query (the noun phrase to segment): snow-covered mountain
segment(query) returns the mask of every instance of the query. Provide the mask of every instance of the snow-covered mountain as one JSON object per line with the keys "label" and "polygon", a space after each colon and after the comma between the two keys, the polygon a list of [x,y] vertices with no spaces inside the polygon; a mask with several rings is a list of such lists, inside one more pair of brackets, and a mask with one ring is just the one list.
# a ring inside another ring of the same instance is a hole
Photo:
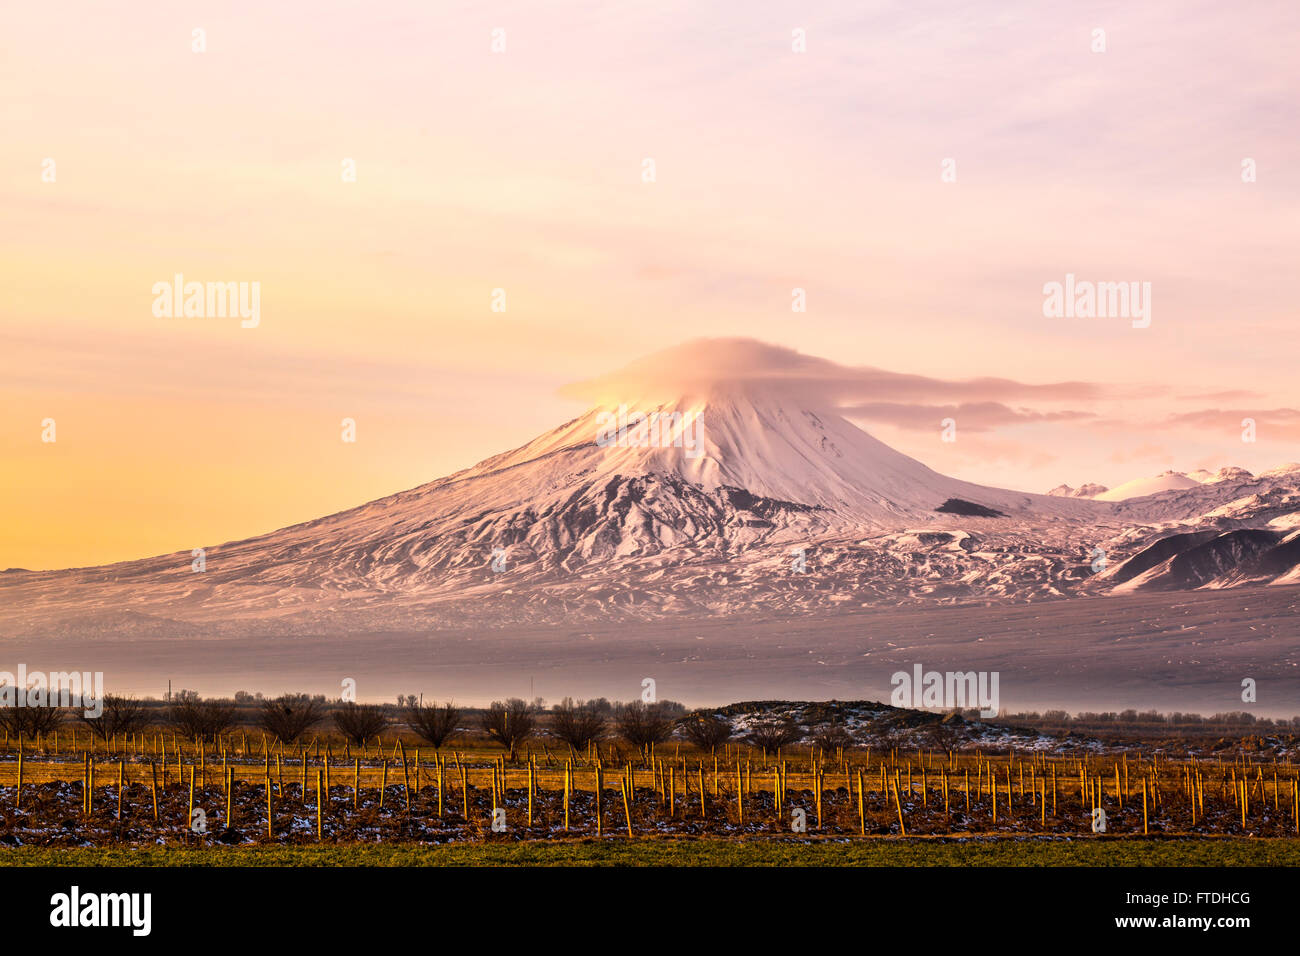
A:
{"label": "snow-covered mountain", "polygon": [[[194,572],[189,551],[97,568],[0,574],[0,627],[13,635],[57,635],[86,629],[134,634],[216,634],[255,627],[270,633],[405,629],[469,622],[491,625],[617,617],[656,619],[687,611],[740,615],[905,603],[1041,599],[1083,591],[1213,581],[1204,575],[1151,577],[1151,553],[1142,572],[1116,574],[1117,566],[1148,551],[1161,537],[1193,531],[1273,528],[1247,549],[1226,548],[1227,558],[1254,561],[1270,546],[1285,547],[1257,566],[1285,578],[1289,541],[1272,534],[1300,508],[1300,467],[1267,476],[1229,475],[1214,483],[1186,479],[1142,497],[1110,501],[984,487],[940,474],[872,437],[814,396],[727,380],[673,398],[598,407],[520,447],[445,478],[330,516],[246,540],[206,547],[205,571]],[[1095,549],[1110,554],[1108,573],[1096,573]]]}
{"label": "snow-covered mountain", "polygon": [[[1155,476],[1130,480],[1112,489],[1093,484],[1084,485],[1076,491],[1065,484],[1054,489],[1048,494],[1090,498],[1101,501],[1122,501],[1137,498],[1141,498],[1166,492],[1196,487],[1203,484],[1249,481],[1255,478],[1247,469],[1229,465],[1214,472],[1202,468],[1186,472],[1169,470]],[[1300,467],[1292,464],[1269,470],[1261,474],[1261,478],[1286,478]]]}
{"label": "snow-covered mountain", "polygon": [[[486,486],[504,478],[516,500],[536,502],[579,485],[594,485],[652,475],[677,480],[709,494],[725,489],[740,489],[754,497],[824,511],[827,523],[888,526],[902,519],[929,515],[951,497],[1009,513],[1079,517],[1097,510],[1064,504],[1044,496],[987,487],[947,477],[882,443],[829,408],[816,402],[769,394],[754,386],[725,382],[698,396],[626,406],[599,407],[515,450],[499,455],[414,493],[460,486],[483,498]],[[609,432],[617,423],[629,420],[621,433]],[[503,504],[494,492],[490,504]]]}
{"label": "snow-covered mountain", "polygon": [[1204,483],[1181,472],[1167,471],[1159,475],[1149,478],[1134,479],[1095,495],[1095,500],[1108,501],[1122,501],[1127,499],[1144,497],[1168,491],[1195,487]]}
{"label": "snow-covered mountain", "polygon": [[1076,489],[1065,483],[1049,490],[1048,494],[1052,496],[1076,498],[1086,498],[1093,499],[1108,490],[1106,486],[1095,483],[1087,483]]}

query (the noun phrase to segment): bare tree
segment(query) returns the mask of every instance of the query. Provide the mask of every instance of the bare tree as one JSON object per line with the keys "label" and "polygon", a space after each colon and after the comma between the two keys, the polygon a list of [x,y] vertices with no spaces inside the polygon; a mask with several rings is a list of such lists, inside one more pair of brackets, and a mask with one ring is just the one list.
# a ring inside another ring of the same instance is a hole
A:
{"label": "bare tree", "polygon": [[451,702],[441,705],[420,705],[417,698],[409,697],[417,702],[409,706],[406,723],[419,737],[433,746],[436,752],[455,734],[461,713]]}
{"label": "bare tree", "polygon": [[285,694],[273,700],[263,701],[258,720],[259,726],[284,744],[293,743],[324,716],[324,701],[302,694]]}
{"label": "bare tree", "polygon": [[377,705],[359,705],[353,702],[347,702],[334,711],[333,718],[336,727],[345,738],[354,744],[363,745],[366,741],[378,736],[387,726],[389,722],[388,718],[381,707]]}
{"label": "bare tree", "polygon": [[488,736],[509,750],[509,760],[514,761],[517,757],[518,746],[534,732],[536,725],[536,713],[530,704],[518,698],[511,698],[504,702],[494,701],[480,717],[481,726]]}
{"label": "bare tree", "polygon": [[593,701],[575,703],[573,699],[566,697],[562,702],[553,707],[550,728],[551,734],[568,745],[574,751],[583,751],[594,741],[598,740],[605,731],[607,720]]}
{"label": "bare tree", "polygon": [[231,701],[216,699],[203,700],[189,692],[183,691],[174,697],[174,702],[169,709],[169,719],[187,738],[215,738],[235,725],[236,709]]}
{"label": "bare tree", "polygon": [[56,707],[40,706],[2,706],[0,710],[0,729],[6,732],[9,737],[16,739],[20,737],[29,741],[34,740],[37,735],[50,735],[62,725],[64,718],[64,712]]}
{"label": "bare tree", "polygon": [[666,741],[672,734],[675,721],[670,709],[662,703],[647,704],[639,701],[617,706],[615,713],[615,723],[620,736],[640,751],[643,757],[648,757],[651,746]]}
{"label": "bare tree", "polygon": [[751,726],[748,737],[751,743],[761,749],[765,755],[773,753],[799,740],[803,734],[792,719],[767,718],[756,722]]}
{"label": "bare tree", "polygon": [[927,736],[932,747],[938,750],[951,750],[956,748],[960,741],[965,720],[954,710],[941,721],[929,728]]}
{"label": "bare tree", "polygon": [[679,726],[684,736],[700,750],[715,753],[718,747],[722,746],[733,736],[734,730],[730,721],[716,715],[708,714],[701,714],[685,718]]}
{"label": "bare tree", "polygon": [[836,754],[842,749],[846,749],[855,745],[856,741],[845,727],[839,723],[827,723],[816,728],[812,736],[812,744],[826,754]]}
{"label": "bare tree", "polygon": [[94,717],[86,716],[85,711],[77,711],[77,718],[90,729],[95,736],[104,741],[110,740],[115,736],[121,736],[139,733],[153,722],[154,715],[148,710],[143,702],[136,698],[105,694],[102,701],[102,711],[99,716]]}

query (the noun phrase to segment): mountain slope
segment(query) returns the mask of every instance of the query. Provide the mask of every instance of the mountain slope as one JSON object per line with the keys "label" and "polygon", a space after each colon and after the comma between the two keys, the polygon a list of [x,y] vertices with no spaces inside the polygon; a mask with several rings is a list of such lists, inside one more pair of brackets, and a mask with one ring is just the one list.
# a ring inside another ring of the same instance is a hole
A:
{"label": "mountain slope", "polygon": [[[1113,503],[994,489],[944,476],[868,435],[819,400],[733,382],[717,383],[673,399],[601,406],[519,447],[445,478],[339,513],[246,540],[206,548],[206,570],[194,573],[189,552],[75,571],[0,574],[0,626],[13,635],[57,636],[75,632],[223,634],[249,631],[292,634],[434,628],[448,624],[662,618],[686,612],[743,616],[894,604],[1057,598],[1082,590],[1154,586],[1155,553],[1133,558],[1169,533],[1257,526],[1297,511],[1289,486],[1300,483],[1300,472],[1226,480]],[[1090,555],[1097,546],[1134,565],[1125,577],[1093,573]],[[1260,551],[1227,547],[1209,565],[1221,577],[1234,575],[1230,563],[1258,559]],[[1286,548],[1261,565],[1289,574]],[[1208,579],[1199,573],[1184,575],[1180,586],[1199,586]]]}

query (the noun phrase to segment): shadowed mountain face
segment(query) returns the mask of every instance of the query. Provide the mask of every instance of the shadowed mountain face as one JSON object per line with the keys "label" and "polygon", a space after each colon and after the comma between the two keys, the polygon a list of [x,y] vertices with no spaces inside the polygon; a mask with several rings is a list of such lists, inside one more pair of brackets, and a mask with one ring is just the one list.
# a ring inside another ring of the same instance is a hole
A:
{"label": "shadowed mountain face", "polygon": [[1202,531],[1170,535],[1147,547],[1122,564],[1113,575],[1113,583],[1124,583],[1181,554],[1217,537],[1219,532],[1211,531]]}
{"label": "shadowed mountain face", "polygon": [[[908,604],[1041,600],[1086,591],[1218,585],[1293,575],[1295,547],[1274,524],[1298,512],[1297,471],[1265,480],[1246,476],[1116,503],[999,490],[949,478],[883,444],[817,401],[740,385],[718,385],[669,401],[597,408],[521,447],[446,478],[341,513],[251,539],[205,548],[205,570],[194,571],[190,551],[98,568],[0,574],[0,625],[14,636],[57,636],[88,632],[126,635],[258,632],[296,634],[619,619],[651,621],[685,613],[716,615],[791,613]],[[1089,558],[1099,547],[1110,556],[1111,570],[1097,574]]]}
{"label": "shadowed mountain face", "polygon": [[1120,583],[1134,581],[1136,587],[1148,590],[1182,590],[1211,586],[1227,587],[1237,584],[1269,581],[1294,571],[1300,566],[1300,535],[1265,529],[1241,529],[1222,533],[1207,531],[1176,535],[1158,541],[1123,564],[1116,572],[1115,579]]}

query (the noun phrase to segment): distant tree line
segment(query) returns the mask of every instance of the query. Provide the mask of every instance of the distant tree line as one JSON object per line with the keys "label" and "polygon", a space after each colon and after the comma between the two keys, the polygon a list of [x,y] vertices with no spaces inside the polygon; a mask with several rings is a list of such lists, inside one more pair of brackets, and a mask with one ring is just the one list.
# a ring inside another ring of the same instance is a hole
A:
{"label": "distant tree line", "polygon": [[[856,746],[889,747],[922,741],[939,750],[958,745],[962,723],[979,719],[977,710],[955,711],[946,718],[924,713],[925,722],[899,722],[898,717],[917,717],[916,712],[900,711],[851,727],[835,716],[806,727],[779,713],[729,716],[705,710],[691,712],[675,701],[621,703],[602,698],[579,700],[567,697],[547,708],[543,699],[508,698],[481,708],[463,710],[452,703],[424,703],[420,694],[398,694],[396,705],[329,701],[324,695],[286,694],[273,698],[241,691],[230,698],[205,698],[191,690],[180,690],[167,701],[105,694],[100,714],[89,718],[80,708],[0,707],[0,729],[12,737],[34,738],[51,734],[69,720],[105,741],[137,734],[154,725],[167,725],[186,738],[213,739],[238,727],[252,727],[285,744],[293,744],[324,724],[355,746],[366,745],[387,732],[404,728],[437,751],[460,735],[480,735],[505,749],[513,761],[528,740],[554,741],[580,756],[605,742],[621,741],[643,757],[673,738],[689,743],[703,753],[715,753],[730,743],[742,741],[770,755],[802,742],[830,755]],[[1192,713],[1126,710],[1114,712],[1033,711],[1004,715],[993,723],[1063,736],[1074,734],[1196,738],[1218,735],[1283,735],[1300,731],[1300,717],[1273,720],[1242,711],[1218,713],[1208,717]]]}

